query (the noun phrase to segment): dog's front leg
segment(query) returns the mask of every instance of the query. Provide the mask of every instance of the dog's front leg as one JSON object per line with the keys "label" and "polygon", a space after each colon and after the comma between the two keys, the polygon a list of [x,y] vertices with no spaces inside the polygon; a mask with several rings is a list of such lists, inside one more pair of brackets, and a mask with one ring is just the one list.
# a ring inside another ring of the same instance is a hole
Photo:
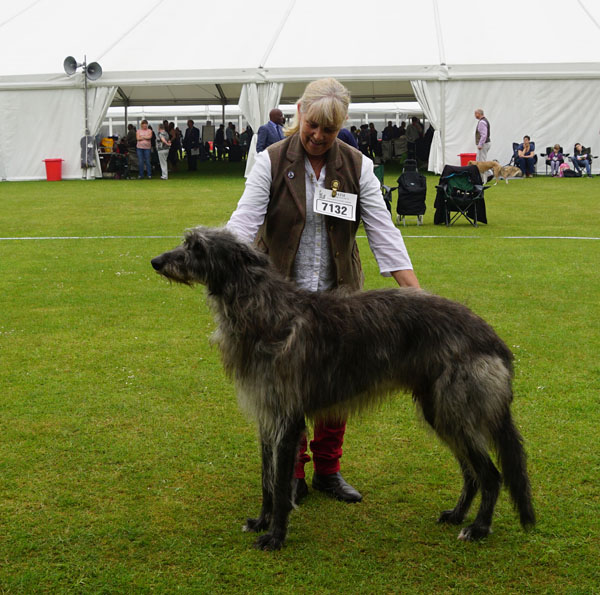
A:
{"label": "dog's front leg", "polygon": [[272,510],[268,532],[258,538],[255,543],[256,548],[266,550],[277,550],[282,547],[286,537],[288,517],[292,507],[292,481],[298,446],[301,435],[305,428],[304,417],[291,421],[281,421],[277,439],[274,444],[273,473]]}
{"label": "dog's front leg", "polygon": [[266,530],[269,526],[272,513],[273,501],[273,486],[274,482],[273,471],[273,449],[268,437],[261,435],[261,442],[262,472],[262,506],[258,518],[254,519],[248,518],[242,530],[250,532],[260,532]]}

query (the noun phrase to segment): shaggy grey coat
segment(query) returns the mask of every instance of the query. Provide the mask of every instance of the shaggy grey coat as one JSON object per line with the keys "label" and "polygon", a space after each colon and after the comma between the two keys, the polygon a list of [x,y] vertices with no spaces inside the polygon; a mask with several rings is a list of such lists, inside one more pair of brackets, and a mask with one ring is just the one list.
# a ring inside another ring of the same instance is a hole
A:
{"label": "shaggy grey coat", "polygon": [[298,289],[293,283],[282,278],[264,255],[225,230],[199,227],[187,232],[182,245],[151,260],[154,268],[166,278],[183,284],[204,284],[219,325],[215,336],[226,370],[235,380],[240,406],[257,420],[262,443],[263,503],[258,519],[248,519],[245,530],[266,533],[258,538],[256,546],[263,549],[279,549],[285,540],[289,513],[293,507],[292,478],[299,440],[305,428],[305,418],[344,417],[401,390],[411,392],[425,419],[456,456],[463,474],[464,485],[456,506],[440,515],[439,522],[461,524],[478,490],[483,494],[476,520],[460,532],[459,539],[474,540],[488,535],[502,479],[489,454],[490,447],[497,451],[504,478],[524,528],[536,523],[522,440],[511,418],[512,353],[488,324],[464,306],[417,289],[387,289],[348,294],[337,291],[313,293]]}

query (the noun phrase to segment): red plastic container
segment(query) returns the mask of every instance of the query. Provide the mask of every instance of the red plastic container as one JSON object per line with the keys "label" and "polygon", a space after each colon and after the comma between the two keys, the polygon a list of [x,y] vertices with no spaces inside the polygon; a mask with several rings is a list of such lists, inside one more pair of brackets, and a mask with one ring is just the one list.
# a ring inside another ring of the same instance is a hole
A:
{"label": "red plastic container", "polygon": [[62,180],[62,162],[65,160],[58,158],[60,159],[47,159],[43,160],[45,163],[46,169],[47,181],[58,181]]}
{"label": "red plastic container", "polygon": [[463,166],[467,166],[469,161],[476,161],[477,154],[475,153],[462,153],[457,156],[459,156],[461,161],[460,165]]}

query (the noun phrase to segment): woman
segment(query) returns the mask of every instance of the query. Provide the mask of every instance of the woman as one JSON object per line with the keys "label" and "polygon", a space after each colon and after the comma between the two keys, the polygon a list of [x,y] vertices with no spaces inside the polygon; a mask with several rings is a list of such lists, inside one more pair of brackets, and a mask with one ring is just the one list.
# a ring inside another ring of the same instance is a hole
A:
{"label": "woman", "polygon": [[521,170],[524,176],[528,178],[533,177],[535,166],[535,147],[534,143],[531,143],[529,136],[525,135],[523,138],[523,143],[520,144],[517,149],[517,165]]}
{"label": "woman", "polygon": [[577,172],[581,173],[581,168],[585,167],[588,177],[592,177],[591,170],[590,156],[588,154],[584,149],[580,143],[576,143],[574,149],[574,155],[571,159],[574,167]]}
{"label": "woman", "polygon": [[138,157],[139,171],[138,179],[142,179],[144,175],[144,166],[145,166],[148,179],[151,179],[151,147],[152,131],[148,127],[148,121],[144,119],[141,123],[141,128],[135,132],[137,141],[136,148],[136,152]]}
{"label": "woman", "polygon": [[[362,287],[363,276],[355,238],[359,223],[362,218],[369,243],[384,276],[393,276],[399,285],[419,287],[400,232],[393,224],[383,201],[379,182],[373,172],[373,162],[359,152],[336,138],[347,118],[350,94],[336,79],[322,79],[309,84],[298,103],[295,119],[285,133],[286,137],[257,155],[255,164],[247,180],[245,190],[226,227],[245,240],[252,241],[269,256],[278,270],[303,288],[312,291],[322,291],[342,286],[355,291]],[[346,502],[359,502],[363,496],[338,473],[346,422],[329,422],[316,423],[311,447],[314,463],[313,487]],[[295,499],[297,503],[308,494],[303,465],[309,461],[304,437],[295,471]],[[339,207],[339,213],[329,214],[334,208]],[[332,201],[335,188],[337,201]]]}

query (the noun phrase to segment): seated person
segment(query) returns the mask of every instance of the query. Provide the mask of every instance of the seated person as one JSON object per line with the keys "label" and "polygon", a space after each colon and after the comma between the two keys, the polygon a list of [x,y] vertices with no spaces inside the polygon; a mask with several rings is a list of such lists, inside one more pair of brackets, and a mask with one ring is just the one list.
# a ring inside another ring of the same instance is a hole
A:
{"label": "seated person", "polygon": [[550,161],[551,169],[551,176],[559,176],[560,165],[564,162],[564,157],[560,149],[560,144],[555,144],[552,152],[548,156],[548,160]]}
{"label": "seated person", "polygon": [[530,137],[527,135],[523,137],[523,141],[517,148],[517,155],[516,164],[521,170],[524,176],[528,178],[533,176],[535,169],[535,144],[530,141]]}
{"label": "seated person", "polygon": [[588,177],[592,177],[591,170],[591,159],[589,153],[589,149],[584,149],[580,143],[576,143],[574,150],[574,156],[570,158],[576,171],[581,173],[581,168],[585,167]]}

